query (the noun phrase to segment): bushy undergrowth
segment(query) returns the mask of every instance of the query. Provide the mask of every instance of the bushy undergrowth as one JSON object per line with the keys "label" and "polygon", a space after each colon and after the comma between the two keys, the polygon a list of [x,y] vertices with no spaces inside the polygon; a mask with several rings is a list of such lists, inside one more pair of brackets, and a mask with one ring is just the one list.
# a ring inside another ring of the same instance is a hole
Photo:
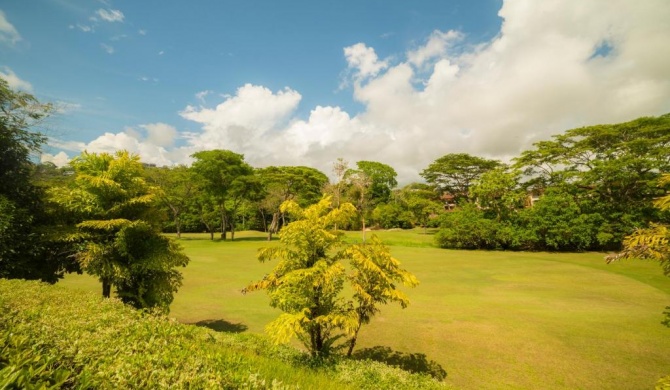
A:
{"label": "bushy undergrowth", "polygon": [[206,329],[177,323],[164,317],[137,311],[117,301],[42,283],[0,279],[0,388],[75,388],[79,389],[156,388],[182,388],[275,389],[294,388],[421,389],[444,388],[442,384],[425,375],[412,374],[380,363],[345,360],[321,362],[312,361],[305,354],[286,346],[275,346],[262,336],[219,333]]}

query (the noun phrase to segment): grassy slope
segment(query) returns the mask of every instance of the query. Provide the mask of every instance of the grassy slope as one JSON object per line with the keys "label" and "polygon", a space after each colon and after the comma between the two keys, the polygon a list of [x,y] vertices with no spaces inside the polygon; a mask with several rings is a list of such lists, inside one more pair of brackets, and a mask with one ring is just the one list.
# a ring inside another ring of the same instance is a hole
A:
{"label": "grassy slope", "polygon": [[[393,245],[393,253],[423,284],[408,293],[413,304],[407,309],[388,307],[361,331],[360,347],[387,346],[399,351],[421,353],[441,364],[450,373],[446,381],[460,388],[533,388],[640,389],[652,387],[656,380],[670,371],[670,330],[660,325],[663,308],[670,304],[670,279],[664,277],[655,263],[630,261],[606,266],[600,253],[568,254],[462,251],[449,251],[430,247],[431,236],[412,231],[377,232],[384,240]],[[181,240],[193,262],[184,270],[184,285],[173,302],[171,315],[183,322],[213,321],[212,326],[233,331],[262,332],[263,326],[277,315],[277,311],[268,307],[266,297],[261,293],[242,295],[240,291],[248,282],[260,278],[273,264],[259,264],[255,259],[256,248],[268,244],[261,240],[262,235],[245,232],[237,235],[242,239],[233,243],[195,239]],[[74,287],[98,290],[99,286],[87,276],[71,276],[61,283]],[[361,234],[350,233],[350,240],[358,240]]]}

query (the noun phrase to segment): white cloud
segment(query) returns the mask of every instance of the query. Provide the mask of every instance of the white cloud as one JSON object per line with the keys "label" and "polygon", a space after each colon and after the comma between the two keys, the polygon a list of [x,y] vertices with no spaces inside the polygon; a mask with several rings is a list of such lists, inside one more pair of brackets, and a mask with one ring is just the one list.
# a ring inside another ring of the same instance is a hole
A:
{"label": "white cloud", "polygon": [[115,53],[115,50],[113,46],[102,43],[100,45],[102,49],[108,53],[110,55]]}
{"label": "white cloud", "polygon": [[54,155],[48,153],[44,153],[40,156],[40,160],[42,163],[46,162],[50,162],[54,163],[57,167],[61,167],[65,166],[69,163],[70,159],[67,154],[62,151]]}
{"label": "white cloud", "polygon": [[16,90],[21,90],[31,92],[33,88],[31,84],[27,81],[23,80],[16,75],[9,67],[5,66],[0,71],[0,77],[6,80],[10,88]]}
{"label": "white cloud", "polygon": [[205,97],[210,94],[214,92],[210,90],[204,90],[195,94],[195,97],[203,104],[205,104]]}
{"label": "white cloud", "polygon": [[161,51],[158,52],[158,55],[162,56],[165,52],[161,50]]}
{"label": "white cloud", "polygon": [[22,39],[20,35],[16,29],[7,19],[4,12],[0,9],[0,43],[8,44],[12,46],[18,42]]}
{"label": "white cloud", "polygon": [[266,153],[263,146],[272,135],[274,131],[279,129],[284,125],[296,108],[301,98],[300,94],[288,88],[275,93],[264,87],[247,84],[238,89],[235,95],[228,98],[222,103],[213,108],[187,106],[180,114],[184,118],[200,123],[203,129],[203,133],[191,138],[189,142],[193,147],[203,149],[221,148],[235,150],[242,150],[251,149],[250,154],[259,154]]}
{"label": "white cloud", "polygon": [[147,34],[147,31],[143,29],[139,29],[138,32],[139,35],[143,35],[143,36]]}
{"label": "white cloud", "polygon": [[100,17],[101,19],[106,21],[109,22],[123,22],[124,18],[124,14],[119,10],[107,9],[99,9],[96,11],[96,15]]}
{"label": "white cloud", "polygon": [[151,144],[163,147],[170,147],[174,145],[175,139],[177,136],[177,132],[176,128],[170,125],[163,123],[154,123],[150,124],[140,125],[141,128],[145,129],[147,133],[147,137],[146,141]]}
{"label": "white cloud", "polygon": [[438,30],[436,30],[429,37],[425,45],[407,53],[407,57],[409,62],[418,67],[423,66],[428,61],[432,59],[442,57],[446,55],[449,44],[453,43],[463,38],[463,34],[459,32],[452,30],[445,33]]}
{"label": "white cloud", "polygon": [[357,44],[344,48],[344,54],[348,64],[349,68],[356,71],[356,76],[360,78],[375,76],[382,70],[388,67],[388,61],[380,61],[374,49],[366,46],[364,43],[357,43]]}

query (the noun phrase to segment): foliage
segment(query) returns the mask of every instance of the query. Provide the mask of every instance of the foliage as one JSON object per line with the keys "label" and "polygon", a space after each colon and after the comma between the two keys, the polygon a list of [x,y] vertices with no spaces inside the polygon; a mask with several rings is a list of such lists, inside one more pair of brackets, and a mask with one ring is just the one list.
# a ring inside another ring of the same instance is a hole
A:
{"label": "foliage", "polygon": [[[201,194],[216,204],[220,219],[221,238],[226,240],[226,232],[228,228],[230,218],[234,217],[241,200],[247,195],[247,191],[252,192],[256,191],[256,186],[251,184],[254,169],[244,161],[244,156],[227,150],[209,150],[195,153],[191,156],[196,159],[191,168],[199,181]],[[230,200],[232,204],[225,205]],[[234,229],[232,234],[234,240]]]}
{"label": "foliage", "polygon": [[519,185],[519,179],[520,173],[516,170],[510,170],[506,165],[501,165],[483,174],[471,185],[469,197],[489,213],[493,215],[497,221],[508,220],[513,217],[514,212],[524,207],[524,199],[526,195]]}
{"label": "foliage", "polygon": [[448,193],[452,195],[458,200],[466,198],[468,195],[470,187],[481,175],[488,171],[497,167],[500,163],[495,160],[491,160],[463,153],[456,154],[448,154],[439,158],[422,171],[421,175],[427,182],[436,186],[440,191]]}
{"label": "foliage", "polygon": [[159,307],[167,310],[173,298],[173,294],[181,284],[181,274],[174,268],[185,266],[189,259],[181,252],[180,247],[158,232],[154,191],[143,179],[143,169],[138,157],[121,150],[113,156],[105,153],[97,154],[85,152],[71,162],[76,174],[75,181],[71,187],[57,187],[50,190],[52,201],[68,211],[78,220],[76,231],[64,238],[78,243],[76,258],[83,270],[98,277],[102,284],[103,296],[109,297],[112,285],[116,287],[116,293],[123,301],[139,308],[150,307]]}
{"label": "foliage", "polygon": [[[281,211],[290,213],[295,220],[286,226],[280,234],[280,246],[262,248],[259,252],[259,261],[279,260],[275,268],[260,281],[250,284],[244,291],[267,290],[270,298],[270,304],[285,312],[265,328],[276,342],[285,342],[296,336],[314,357],[327,355],[339,347],[336,343],[341,337],[348,337],[349,355],[353,349],[360,326],[368,321],[378,310],[377,305],[393,301],[400,302],[403,307],[408,303],[406,297],[396,289],[395,282],[412,286],[418,283],[413,276],[399,267],[399,262],[390,256],[389,250],[373,237],[369,244],[345,246],[342,237],[344,233],[333,230],[334,225],[348,221],[356,211],[350,203],[344,203],[331,211],[331,197],[324,197],[320,202],[303,209],[296,203],[290,201],[282,204]],[[346,280],[351,286],[354,295],[346,301],[342,295]],[[350,260],[351,273],[347,275],[343,260]]]}
{"label": "foliage", "polygon": [[36,130],[52,111],[52,105],[39,102],[34,96],[24,92],[11,90],[5,80],[0,77],[0,277],[32,279],[55,282],[68,270],[73,268],[71,263],[66,257],[61,255],[61,246],[50,241],[51,218],[45,209],[43,200],[44,196],[42,187],[33,183],[33,175],[37,170],[31,159],[46,140],[45,135]]}
{"label": "foliage", "polygon": [[370,200],[373,205],[390,201],[392,191],[397,185],[396,179],[397,175],[396,171],[391,166],[375,161],[358,161],[356,164],[359,171],[365,174],[365,175],[370,181],[369,196]]}
{"label": "foliage", "polygon": [[591,126],[569,130],[562,134],[554,136],[552,140],[536,143],[534,149],[523,152],[514,165],[531,178],[525,185],[542,190],[557,186],[568,186],[582,210],[589,214],[599,214],[602,219],[600,239],[602,248],[617,248],[624,236],[637,228],[659,219],[658,211],[653,208],[652,199],[663,194],[655,184],[661,173],[670,170],[670,113],[659,117],[644,117],[625,123]]}
{"label": "foliage", "polygon": [[181,234],[183,221],[183,217],[187,210],[189,201],[196,191],[191,171],[186,166],[178,166],[172,168],[164,167],[152,168],[146,169],[147,182],[157,188],[155,193],[160,202],[169,212],[178,238],[181,238]]}
{"label": "foliage", "polygon": [[524,210],[520,218],[521,224],[535,240],[533,249],[540,250],[560,250],[579,251],[598,248],[598,231],[603,221],[602,217],[596,213],[591,213],[587,210],[582,209],[572,193],[560,188],[551,188],[540,198],[532,208]]}
{"label": "foliage", "polygon": [[426,389],[445,388],[441,384],[424,375],[411,374],[382,364],[353,361],[335,361],[309,369],[315,364],[290,347],[275,346],[259,336],[217,333],[198,327],[180,324],[161,316],[132,310],[116,300],[102,300],[94,295],[32,282],[0,280],[0,388],[55,388],[104,389],[127,388],[276,389],[311,388],[337,389],[358,388],[373,389],[377,380],[387,388]]}
{"label": "foliage", "polygon": [[[271,240],[273,234],[278,232],[281,225],[285,224],[285,215],[280,209],[281,204],[289,200],[293,200],[303,207],[317,202],[321,197],[322,191],[328,182],[327,175],[316,169],[303,166],[271,166],[257,170],[265,190],[265,196],[261,201],[260,206],[268,235],[268,240]],[[267,225],[266,214],[271,218],[269,227]]]}
{"label": "foliage", "polygon": [[498,224],[494,221],[485,217],[484,212],[471,203],[466,203],[456,212],[444,214],[441,223],[441,228],[435,236],[436,244],[440,247],[444,248],[467,249],[498,249],[498,244],[496,237]]}

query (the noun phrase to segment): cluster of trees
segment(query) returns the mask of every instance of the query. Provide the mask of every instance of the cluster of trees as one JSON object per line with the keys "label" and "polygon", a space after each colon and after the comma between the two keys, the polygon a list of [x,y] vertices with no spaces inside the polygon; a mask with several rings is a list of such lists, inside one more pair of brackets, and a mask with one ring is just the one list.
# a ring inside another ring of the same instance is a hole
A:
{"label": "cluster of trees", "polygon": [[654,207],[653,200],[667,193],[660,183],[661,174],[670,171],[670,113],[659,117],[642,118],[621,124],[591,126],[569,130],[546,141],[536,143],[533,149],[524,152],[509,165],[495,161],[463,154],[453,154],[442,157],[421,173],[429,183],[452,195],[459,207],[457,212],[445,214],[440,219],[440,230],[436,238],[439,245],[448,248],[579,251],[584,250],[619,250],[625,236],[651,223],[668,222],[669,212]]}
{"label": "cluster of trees", "polygon": [[380,162],[370,161],[358,161],[355,168],[350,168],[348,162],[340,159],[333,164],[333,172],[337,180],[331,184],[326,174],[314,168],[303,166],[271,166],[263,168],[254,168],[244,161],[243,155],[226,150],[210,150],[195,153],[193,166],[159,167],[146,167],[145,174],[148,182],[160,189],[159,198],[165,214],[169,216],[163,223],[164,231],[176,233],[179,238],[182,232],[208,232],[213,240],[217,233],[221,239],[233,238],[236,230],[258,230],[268,232],[268,240],[290,221],[287,214],[281,211],[280,206],[287,201],[294,201],[303,208],[316,203],[325,195],[331,196],[333,208],[347,201],[356,207],[357,217],[339,224],[339,229],[366,229],[372,226],[382,228],[408,228],[428,225],[430,218],[444,209],[439,195],[429,184],[413,183],[398,190],[396,181],[397,173],[393,168]]}
{"label": "cluster of trees", "polygon": [[12,91],[4,80],[0,80],[0,278],[39,279],[54,283],[67,272],[85,272],[100,278],[103,296],[110,297],[113,288],[121,300],[138,308],[154,307],[167,310],[177,289],[181,284],[181,275],[177,268],[187,265],[188,260],[178,245],[161,234],[161,213],[157,205],[156,190],[145,180],[143,166],[137,157],[121,151],[115,155],[85,153],[73,160],[67,170],[58,169],[52,164],[35,165],[31,160],[31,154],[38,151],[47,138],[34,130],[51,112],[51,106],[40,103],[28,93]]}

